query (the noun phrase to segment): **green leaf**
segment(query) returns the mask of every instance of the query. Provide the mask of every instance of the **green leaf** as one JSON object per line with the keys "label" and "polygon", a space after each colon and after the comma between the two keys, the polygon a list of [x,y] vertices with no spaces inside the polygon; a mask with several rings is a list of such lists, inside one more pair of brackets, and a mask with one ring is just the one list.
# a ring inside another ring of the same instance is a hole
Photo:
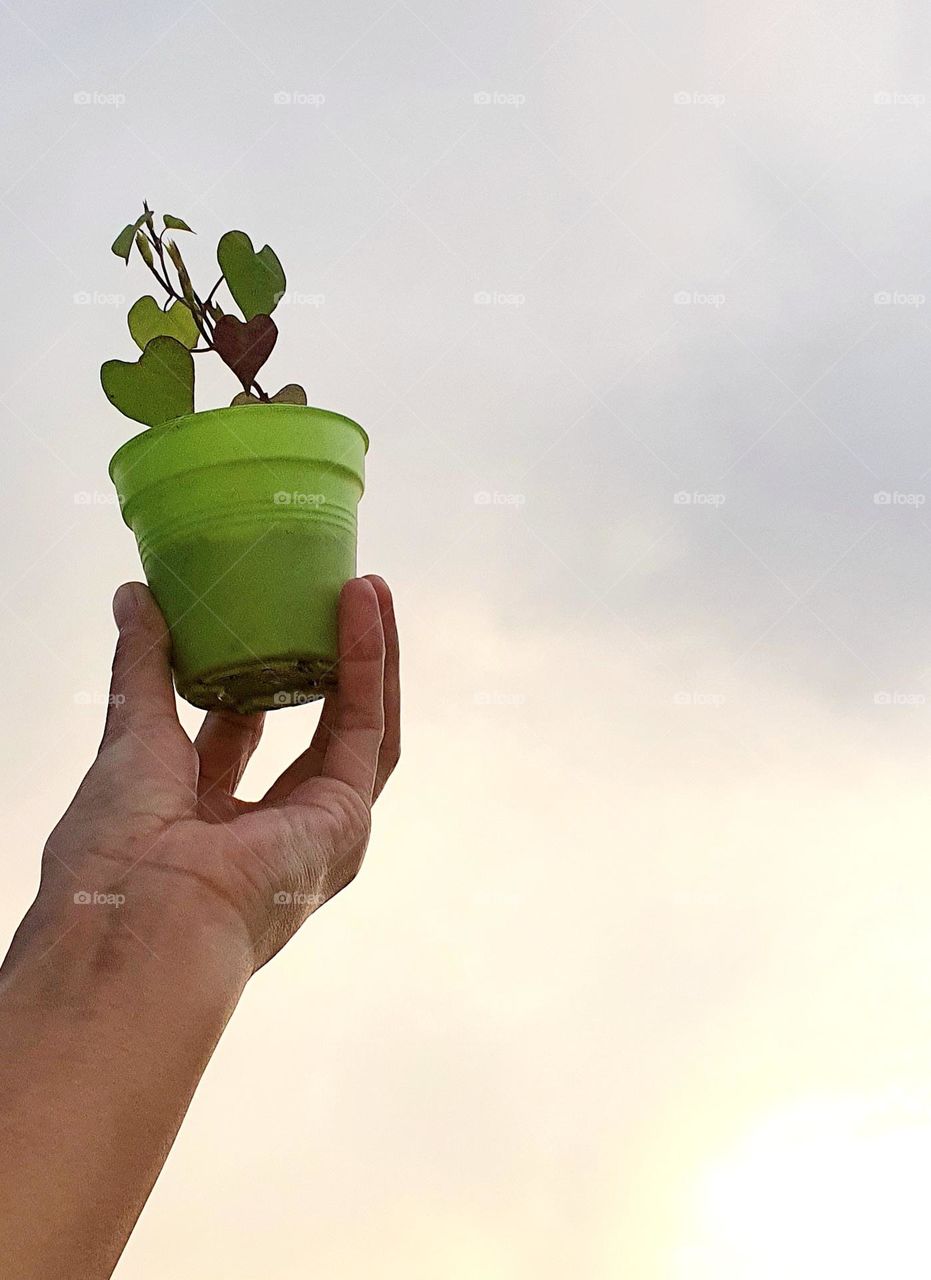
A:
{"label": "green leaf", "polygon": [[306,393],[302,387],[297,384],[288,384],[264,402],[257,396],[250,392],[245,391],[237,393],[231,402],[231,407],[243,405],[270,403],[275,404],[289,404],[303,406],[307,405]]}
{"label": "green leaf", "polygon": [[132,224],[128,224],[119,234],[111,246],[111,251],[117,256],[123,259],[128,264],[129,257],[135,238],[136,232],[145,219],[145,214]]}
{"label": "green leaf", "polygon": [[148,344],[137,362],[111,360],[104,363],[101,369],[101,384],[108,399],[124,415],[152,427],[194,411],[194,362],[190,351],[172,336],[156,336]]}
{"label": "green leaf", "polygon": [[169,336],[175,338],[184,346],[190,349],[196,346],[200,335],[192,313],[181,301],[175,301],[167,311],[162,310],[154,297],[146,295],[135,302],[128,313],[128,324],[130,333],[140,350],[144,350],[151,339],[160,336]]}
{"label": "green leaf", "polygon": [[286,290],[286,281],[283,269],[273,250],[267,244],[257,254],[247,234],[239,230],[227,232],[219,241],[217,253],[218,263],[232,295],[247,322],[257,315],[270,315]]}
{"label": "green leaf", "polygon": [[271,397],[271,403],[284,403],[305,406],[307,405],[307,398],[305,390],[298,384],[287,384]]}
{"label": "green leaf", "polygon": [[163,218],[165,228],[189,232],[195,234],[185,221],[172,215],[165,214]]}

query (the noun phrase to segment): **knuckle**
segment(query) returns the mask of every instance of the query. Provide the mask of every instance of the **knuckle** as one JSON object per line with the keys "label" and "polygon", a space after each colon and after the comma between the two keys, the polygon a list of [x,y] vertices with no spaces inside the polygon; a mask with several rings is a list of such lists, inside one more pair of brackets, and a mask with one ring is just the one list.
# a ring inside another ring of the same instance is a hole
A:
{"label": "knuckle", "polygon": [[322,854],[313,859],[310,874],[314,895],[322,901],[328,900],[340,892],[356,879],[364,861],[367,842],[367,835],[350,844],[338,844],[326,854]]}
{"label": "knuckle", "polygon": [[371,809],[352,787],[345,786],[338,789],[334,794],[335,803],[331,811],[334,819],[334,861],[341,866],[354,866],[351,878],[356,874],[371,834]]}
{"label": "knuckle", "polygon": [[371,830],[371,814],[369,805],[349,785],[336,783],[305,812],[296,833],[294,850],[297,860],[303,864],[314,892],[324,900],[331,898],[354,880],[362,865]]}
{"label": "knuckle", "polygon": [[343,813],[344,834],[348,842],[367,841],[371,832],[371,824],[372,820],[370,807],[355,790],[347,787],[345,791]]}
{"label": "knuckle", "polygon": [[326,794],[307,812],[305,829],[302,838],[308,845],[319,845],[321,833],[320,813],[326,814],[323,829],[326,861],[337,861],[345,857],[347,852],[361,845],[363,850],[371,832],[371,810],[365,800],[350,785],[334,781],[327,789]]}

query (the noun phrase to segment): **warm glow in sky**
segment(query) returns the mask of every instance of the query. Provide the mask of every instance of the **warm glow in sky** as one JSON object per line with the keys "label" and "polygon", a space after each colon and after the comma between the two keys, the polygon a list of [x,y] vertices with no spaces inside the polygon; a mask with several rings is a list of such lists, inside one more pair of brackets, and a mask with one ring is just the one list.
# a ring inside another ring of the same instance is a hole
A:
{"label": "warm glow in sky", "polygon": [[829,1096],[808,1099],[762,1118],[733,1150],[725,1152],[698,1179],[694,1237],[683,1243],[678,1264],[682,1277],[727,1276],[772,1280],[790,1275],[805,1280],[836,1274],[863,1280],[883,1274],[915,1278],[929,1274],[931,1246],[923,1221],[931,1159],[931,1114],[926,1097],[917,1102],[901,1098]]}

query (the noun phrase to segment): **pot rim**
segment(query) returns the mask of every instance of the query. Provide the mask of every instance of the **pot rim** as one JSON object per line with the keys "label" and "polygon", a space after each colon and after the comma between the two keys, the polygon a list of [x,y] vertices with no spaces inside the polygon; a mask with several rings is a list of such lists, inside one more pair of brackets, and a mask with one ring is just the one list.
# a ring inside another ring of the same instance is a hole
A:
{"label": "pot rim", "polygon": [[151,427],[147,427],[124,442],[115,452],[109,462],[108,471],[111,480],[115,482],[114,469],[123,456],[144,440],[150,440],[177,428],[178,424],[186,420],[192,423],[199,419],[217,415],[238,415],[243,410],[252,417],[259,408],[265,412],[283,410],[293,415],[296,411],[325,416],[329,419],[337,419],[354,428],[361,435],[364,447],[363,454],[367,454],[370,443],[368,434],[358,422],[339,412],[315,406],[286,404],[258,404],[221,406],[211,409],[206,409],[183,415]]}

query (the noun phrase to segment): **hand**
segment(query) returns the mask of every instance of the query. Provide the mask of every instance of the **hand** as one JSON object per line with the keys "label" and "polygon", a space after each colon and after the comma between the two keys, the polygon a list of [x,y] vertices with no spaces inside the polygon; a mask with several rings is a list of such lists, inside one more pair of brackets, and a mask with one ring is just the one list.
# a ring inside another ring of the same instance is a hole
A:
{"label": "hand", "polygon": [[355,877],[369,838],[371,806],[397,761],[399,750],[398,648],[391,596],[385,583],[374,577],[348,582],[340,599],[339,692],[327,700],[312,743],[257,804],[236,800],[234,791],[261,733],[262,717],[210,712],[192,744],[178,722],[165,623],[145,586],[122,586],[113,604],[119,630],[106,727],[98,756],[45,849],[39,893],[17,932],[0,975],[0,1252],[9,1275],[109,1277],[166,1156],[201,1076],[251,974],[285,944],[308,915]]}
{"label": "hand", "polygon": [[156,949],[165,912],[183,912],[192,928],[220,923],[238,933],[254,971],[276,953],[315,909],[346,886],[358,872],[369,839],[371,807],[397,763],[400,749],[398,643],[391,593],[382,579],[373,576],[347,582],[339,602],[339,692],[327,698],[311,744],[284,772],[260,802],[237,800],[234,791],[261,736],[263,716],[210,711],[192,744],[178,720],[169,663],[170,640],[162,615],[147,588],[135,582],[120,587],[113,604],[119,630],[106,726],[98,756],[45,849],[40,893],[31,916],[51,920],[50,933],[68,926],[63,904],[116,901],[112,919],[146,946]]}

